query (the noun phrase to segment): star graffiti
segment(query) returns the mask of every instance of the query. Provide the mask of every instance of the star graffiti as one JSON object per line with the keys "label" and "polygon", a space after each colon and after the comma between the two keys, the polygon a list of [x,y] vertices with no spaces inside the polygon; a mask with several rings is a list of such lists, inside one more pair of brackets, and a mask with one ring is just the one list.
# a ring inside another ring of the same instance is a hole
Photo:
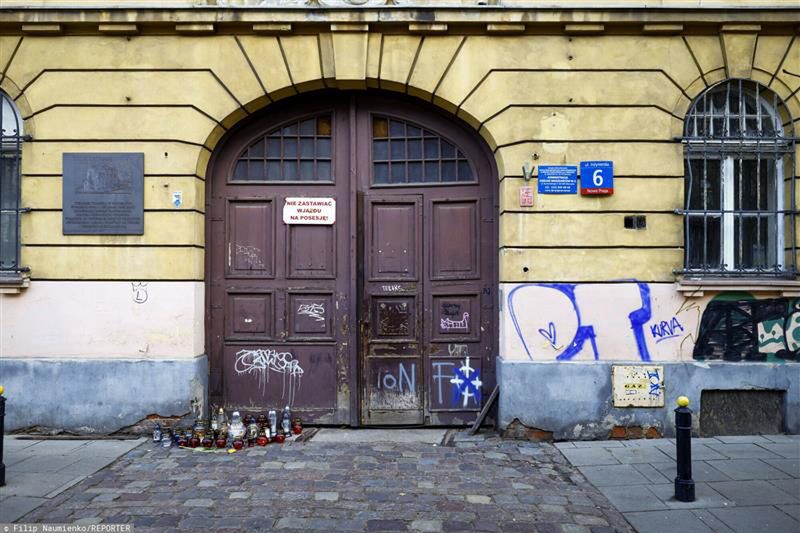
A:
{"label": "star graffiti", "polygon": [[458,402],[461,398],[463,407],[467,407],[470,398],[474,398],[479,406],[481,402],[481,388],[482,383],[479,370],[471,368],[469,362],[469,357],[466,357],[461,367],[454,370],[454,375],[450,382],[454,387],[454,403]]}

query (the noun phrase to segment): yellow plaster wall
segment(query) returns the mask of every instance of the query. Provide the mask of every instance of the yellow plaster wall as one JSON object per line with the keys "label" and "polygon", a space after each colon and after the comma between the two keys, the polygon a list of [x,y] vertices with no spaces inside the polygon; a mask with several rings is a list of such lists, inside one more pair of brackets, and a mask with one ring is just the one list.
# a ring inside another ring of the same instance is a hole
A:
{"label": "yellow plaster wall", "polygon": [[383,38],[379,72],[380,87],[389,90],[404,90],[408,81],[421,44],[422,37],[405,35],[387,35]]}
{"label": "yellow plaster wall", "polygon": [[674,281],[672,270],[682,265],[683,253],[682,249],[641,249],[611,248],[562,249],[537,249],[503,248],[500,253],[500,265],[501,279],[516,279],[520,281],[559,281],[564,282],[589,281],[603,281],[627,279],[658,281]]}
{"label": "yellow plaster wall", "polygon": [[522,175],[521,167],[526,160],[536,164],[558,164],[588,160],[610,160],[614,162],[614,175],[625,176],[683,176],[682,148],[679,143],[665,142],[647,142],[629,143],[624,141],[614,142],[571,141],[565,142],[543,142],[525,141],[519,143],[498,148],[495,153],[501,175]]}
{"label": "yellow plaster wall", "polygon": [[62,235],[62,212],[44,211],[36,211],[23,218],[21,227],[22,233],[22,241],[29,245],[115,245],[185,245],[202,247],[204,243],[204,219],[202,214],[191,211],[175,211],[167,212],[144,212],[144,232],[143,236],[131,235]]}
{"label": "yellow plaster wall", "polygon": [[[42,113],[49,108],[56,105],[84,106],[88,104],[110,106],[129,106],[133,109],[142,109],[138,106],[189,106],[217,121],[222,121],[238,104],[222,83],[214,77],[212,71],[142,71],[136,72],[115,70],[101,71],[44,71],[24,92],[33,113]],[[84,116],[86,108],[71,108],[72,120]],[[149,114],[151,109],[144,109]]]}
{"label": "yellow plaster wall", "polygon": [[[650,106],[670,112],[680,99],[686,99],[679,87],[671,83],[664,72],[652,71],[495,71],[488,74],[485,80],[476,87],[474,92],[467,97],[461,107],[461,112],[473,117],[482,123],[488,120],[511,104],[518,106],[557,106],[568,105],[618,106],[623,108],[634,105]],[[497,99],[496,94],[503,94],[505,99]]]}
{"label": "yellow plaster wall", "polygon": [[[644,281],[671,281],[683,262],[681,217],[672,213],[683,205],[683,147],[675,141],[692,98],[726,75],[753,75],[785,98],[796,119],[800,114],[798,95],[800,64],[800,39],[790,35],[761,35],[756,32],[719,35],[485,35],[450,33],[417,35],[354,24],[331,31],[320,25],[320,32],[191,36],[145,34],[126,37],[90,35],[34,36],[0,36],[0,87],[16,99],[35,138],[23,150],[23,203],[35,210],[23,218],[23,260],[35,279],[203,279],[205,169],[218,138],[245,115],[274,101],[314,89],[379,87],[429,100],[469,122],[493,150],[499,173],[500,281],[602,281],[635,278]],[[61,235],[61,160],[64,152],[145,152],[145,235],[113,237]],[[536,194],[534,208],[517,206],[522,164],[576,164],[583,160],[613,160],[616,179],[616,194],[605,198]],[[624,214],[647,215],[647,230],[625,230]],[[172,191],[183,191],[184,205],[177,211],[170,204]]]}
{"label": "yellow plaster wall", "polygon": [[261,82],[268,93],[274,100],[297,93],[294,89],[287,64],[283,59],[281,43],[276,36],[240,36],[239,40]]}
{"label": "yellow plaster wall", "polygon": [[[634,209],[646,212],[670,212],[682,204],[684,184],[683,178],[642,177],[644,178],[617,178],[614,195],[607,196],[583,197],[580,205],[583,212],[621,211]],[[500,182],[500,212],[517,211],[531,214],[555,211],[568,211],[575,205],[574,199],[567,195],[546,195],[534,194],[534,205],[530,207],[519,207],[519,188],[526,185],[524,178],[507,176]],[[535,177],[526,184],[536,190],[537,181]]]}
{"label": "yellow plaster wall", "polygon": [[191,107],[149,107],[145,109],[137,107],[115,107],[111,108],[93,107],[76,109],[69,107],[55,107],[36,116],[37,138],[42,140],[57,139],[71,140],[98,139],[114,141],[134,141],[145,140],[152,141],[175,140],[202,146],[215,123]]}
{"label": "yellow plaster wall", "polygon": [[[790,72],[795,74],[794,76],[790,75],[780,75],[779,78],[793,92],[797,91],[800,86],[800,76],[796,76],[800,73],[800,38],[795,36],[784,61],[782,67],[786,72]],[[795,94],[795,98],[789,101],[797,107],[800,107],[800,102]],[[800,116],[796,111],[794,115],[795,120]]]}
{"label": "yellow plaster wall", "polygon": [[504,213],[500,218],[500,240],[506,247],[558,247],[567,244],[571,246],[604,246],[608,247],[649,246],[681,247],[683,226],[681,217],[671,214],[654,214],[646,215],[646,229],[624,229],[624,214],[595,213],[591,214],[549,213]]}
{"label": "yellow plaster wall", "polygon": [[366,84],[368,34],[364,32],[337,32],[332,35],[332,47],[331,54],[333,58],[335,76],[340,88],[364,88]]}
{"label": "yellow plaster wall", "polygon": [[25,246],[22,250],[21,261],[37,270],[31,275],[38,279],[94,280],[201,280],[203,275],[203,250],[195,247],[121,246],[71,247]]}
{"label": "yellow plaster wall", "polygon": [[[155,209],[175,211],[193,210],[204,213],[205,182],[194,176],[144,176],[144,208],[146,212]],[[44,176],[28,175],[25,180],[25,186],[22,192],[22,204],[33,209],[61,210],[62,204],[62,180],[60,176]],[[181,192],[183,201],[181,207],[177,210],[172,203],[172,192]]]}
{"label": "yellow plaster wall", "polygon": [[670,141],[671,121],[676,119],[663,111],[650,107],[621,108],[615,113],[613,108],[595,107],[548,107],[530,107],[508,108],[500,114],[484,123],[483,129],[493,132],[492,136],[498,146],[502,146],[530,139],[549,142],[566,141],[572,142],[589,141]]}
{"label": "yellow plaster wall", "polygon": [[158,141],[150,142],[117,140],[97,142],[89,140],[79,141],[66,141],[42,140],[36,136],[34,140],[23,144],[22,159],[23,195],[27,186],[26,176],[41,174],[61,176],[63,153],[78,152],[144,152],[144,175],[161,175],[178,174],[195,175],[204,176],[205,167],[198,168],[198,160],[208,155],[208,150],[200,146],[186,144],[179,141]]}
{"label": "yellow plaster wall", "polygon": [[[283,59],[288,70],[291,81],[295,87],[310,90],[323,88],[321,64],[319,49],[319,41],[317,36],[279,36],[278,40],[283,55]],[[282,59],[276,56],[271,58],[265,57],[260,58],[261,61],[269,61],[278,62]]]}

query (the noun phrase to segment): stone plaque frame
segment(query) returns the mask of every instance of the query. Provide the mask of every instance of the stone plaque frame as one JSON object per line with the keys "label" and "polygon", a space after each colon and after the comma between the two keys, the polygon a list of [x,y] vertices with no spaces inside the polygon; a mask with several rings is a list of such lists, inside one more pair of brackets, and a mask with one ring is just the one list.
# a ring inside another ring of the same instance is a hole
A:
{"label": "stone plaque frame", "polygon": [[142,235],[144,231],[144,212],[143,208],[144,182],[144,153],[63,153],[63,209],[62,214],[63,234],[68,235]]}

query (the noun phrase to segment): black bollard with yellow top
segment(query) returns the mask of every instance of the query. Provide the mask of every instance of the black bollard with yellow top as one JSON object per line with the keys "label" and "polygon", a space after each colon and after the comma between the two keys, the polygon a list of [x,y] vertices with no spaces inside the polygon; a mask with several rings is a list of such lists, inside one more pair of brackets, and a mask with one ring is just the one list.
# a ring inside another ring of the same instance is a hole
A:
{"label": "black bollard with yellow top", "polygon": [[3,460],[3,450],[4,428],[5,406],[5,399],[3,396],[4,391],[4,387],[0,385],[0,487],[5,486],[5,466]]}
{"label": "black bollard with yellow top", "polygon": [[685,396],[680,396],[677,400],[678,408],[675,409],[676,441],[676,451],[677,473],[674,484],[675,490],[675,497],[678,501],[687,502],[691,502],[695,501],[695,485],[692,479],[691,450],[692,412],[688,407],[689,399]]}

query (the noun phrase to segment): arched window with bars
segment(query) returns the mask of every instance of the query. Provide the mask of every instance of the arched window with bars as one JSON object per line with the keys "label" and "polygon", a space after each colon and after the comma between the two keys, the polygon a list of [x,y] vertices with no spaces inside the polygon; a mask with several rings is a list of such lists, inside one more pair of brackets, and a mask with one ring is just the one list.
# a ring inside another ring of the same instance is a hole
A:
{"label": "arched window with bars", "polygon": [[4,93],[0,92],[0,172],[0,282],[18,279],[21,273],[27,270],[20,265],[20,213],[24,211],[20,206],[21,196],[21,145],[24,138],[23,121],[13,101]]}
{"label": "arched window with bars", "polygon": [[795,141],[792,119],[785,104],[774,92],[754,81],[732,78],[709,88],[695,100],[685,119],[683,135],[685,180],[684,238],[685,252],[684,275],[706,277],[793,277],[796,272],[795,206]]}

